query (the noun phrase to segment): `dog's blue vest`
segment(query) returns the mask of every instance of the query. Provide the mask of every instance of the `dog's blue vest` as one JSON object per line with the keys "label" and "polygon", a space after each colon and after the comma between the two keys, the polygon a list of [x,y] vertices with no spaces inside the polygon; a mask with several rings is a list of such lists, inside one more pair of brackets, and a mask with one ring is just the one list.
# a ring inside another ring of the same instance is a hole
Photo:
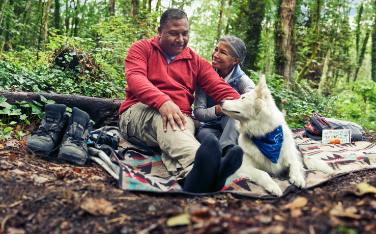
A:
{"label": "dog's blue vest", "polygon": [[[238,84],[241,77],[246,74],[241,70],[239,63],[235,67],[233,72],[230,78],[227,83],[239,93]],[[211,128],[220,129],[221,131],[220,119],[221,121],[221,116],[218,117],[218,118],[205,122],[201,122],[200,125],[200,129],[203,128]],[[217,105],[217,104],[210,96],[206,95],[207,101],[207,108],[209,108]]]}
{"label": "dog's blue vest", "polygon": [[280,155],[282,144],[284,140],[284,136],[282,126],[280,126],[276,128],[276,129],[262,137],[251,137],[251,139],[266,158],[267,158],[272,162],[276,164],[277,164]]}

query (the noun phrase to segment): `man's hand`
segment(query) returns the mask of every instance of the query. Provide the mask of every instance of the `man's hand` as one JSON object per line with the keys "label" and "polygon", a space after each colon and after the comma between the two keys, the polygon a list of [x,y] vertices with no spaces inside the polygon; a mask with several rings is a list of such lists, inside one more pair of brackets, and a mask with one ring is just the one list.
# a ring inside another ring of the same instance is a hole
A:
{"label": "man's hand", "polygon": [[[221,114],[224,114],[219,104],[217,106],[216,104],[215,111],[215,115],[217,116]],[[227,97],[225,98],[221,101],[227,100],[231,100],[234,98],[232,97]]]}
{"label": "man's hand", "polygon": [[181,112],[179,107],[173,102],[169,100],[165,102],[160,106],[159,111],[162,116],[163,120],[163,129],[165,133],[167,130],[167,120],[168,120],[174,132],[175,130],[176,132],[175,120],[181,130],[182,131],[186,130],[186,125],[187,121],[185,120],[184,116]]}

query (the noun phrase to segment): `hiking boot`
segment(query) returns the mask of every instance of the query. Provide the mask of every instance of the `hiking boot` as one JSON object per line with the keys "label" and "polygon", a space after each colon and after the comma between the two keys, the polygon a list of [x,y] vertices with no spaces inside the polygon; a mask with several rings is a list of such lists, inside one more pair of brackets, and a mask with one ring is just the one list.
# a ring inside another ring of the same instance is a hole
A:
{"label": "hiking boot", "polygon": [[27,141],[27,147],[35,153],[49,155],[58,144],[60,143],[65,132],[70,115],[67,113],[65,113],[66,105],[62,104],[49,104],[45,106],[45,115],[42,120],[41,124],[36,132],[32,134],[30,138]]}
{"label": "hiking boot", "polygon": [[85,112],[75,107],[74,106],[67,130],[64,136],[60,150],[57,158],[67,161],[80,165],[84,165],[89,156],[87,148],[87,142],[88,138],[93,126],[93,121],[91,121],[89,115]]}

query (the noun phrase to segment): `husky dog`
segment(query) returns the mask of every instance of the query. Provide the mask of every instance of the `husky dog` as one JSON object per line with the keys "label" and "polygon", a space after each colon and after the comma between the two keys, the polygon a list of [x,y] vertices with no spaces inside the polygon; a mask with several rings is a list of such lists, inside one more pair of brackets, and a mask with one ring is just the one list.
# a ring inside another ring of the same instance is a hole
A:
{"label": "husky dog", "polygon": [[220,105],[225,114],[238,121],[237,126],[240,133],[238,143],[244,152],[243,161],[241,166],[235,173],[241,177],[249,179],[265,189],[267,191],[276,196],[282,196],[283,193],[280,188],[271,178],[268,173],[277,175],[285,172],[289,172],[289,182],[303,189],[306,185],[304,177],[303,159],[305,165],[311,169],[317,169],[327,173],[333,173],[333,169],[322,160],[313,159],[306,156],[302,157],[294,141],[292,133],[285,121],[284,116],[277,107],[266,83],[264,74],[260,80],[254,91],[243,94],[239,100],[229,100],[221,101]]}

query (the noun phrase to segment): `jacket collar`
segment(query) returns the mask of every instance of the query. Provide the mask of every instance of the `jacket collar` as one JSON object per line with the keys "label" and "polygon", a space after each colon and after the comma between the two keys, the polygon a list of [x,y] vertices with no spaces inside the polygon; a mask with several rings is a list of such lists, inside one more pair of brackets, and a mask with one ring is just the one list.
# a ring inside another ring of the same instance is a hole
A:
{"label": "jacket collar", "polygon": [[[187,45],[185,48],[174,60],[187,59],[193,59],[193,56],[191,54],[191,50]],[[163,55],[164,56],[165,56],[162,49],[160,47],[159,42],[160,38],[159,35],[158,35],[151,39],[150,40],[152,45],[158,49]]]}
{"label": "jacket collar", "polygon": [[241,69],[239,64],[237,64],[234,68],[234,70],[229,80],[228,79],[228,83],[233,81],[234,80],[238,79],[244,75],[246,74],[241,70]]}
{"label": "jacket collar", "polygon": [[[235,67],[234,65],[233,71],[231,76],[227,82],[228,83],[232,82],[238,79],[244,75],[246,74],[241,70],[241,69],[239,64],[238,63]],[[216,68],[212,68],[217,72],[218,72],[218,69]],[[223,79],[225,78],[224,76]]]}

